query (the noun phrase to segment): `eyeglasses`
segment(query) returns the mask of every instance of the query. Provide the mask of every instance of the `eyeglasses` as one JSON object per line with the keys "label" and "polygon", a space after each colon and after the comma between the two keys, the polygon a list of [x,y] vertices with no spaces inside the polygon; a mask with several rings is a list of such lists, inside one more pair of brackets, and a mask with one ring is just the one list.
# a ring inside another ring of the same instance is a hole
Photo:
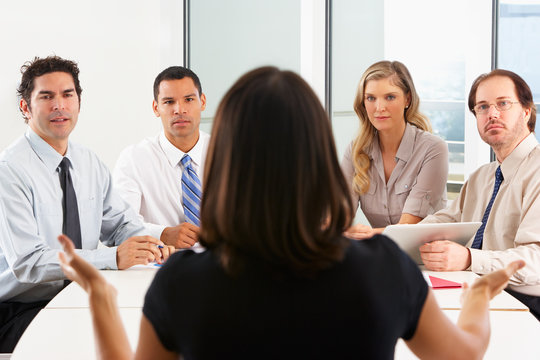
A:
{"label": "eyeglasses", "polygon": [[473,108],[476,114],[486,114],[489,110],[492,105],[499,111],[505,111],[509,110],[512,106],[512,104],[516,104],[520,102],[519,101],[511,102],[513,101],[505,100],[500,100],[495,103],[496,104],[483,103],[475,105],[474,108]]}

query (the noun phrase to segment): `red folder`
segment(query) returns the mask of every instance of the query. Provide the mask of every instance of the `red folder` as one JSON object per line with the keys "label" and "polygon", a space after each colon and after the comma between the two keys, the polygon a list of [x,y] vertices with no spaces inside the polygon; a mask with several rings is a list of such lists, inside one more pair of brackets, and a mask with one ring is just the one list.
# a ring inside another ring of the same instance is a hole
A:
{"label": "red folder", "polygon": [[432,286],[432,288],[436,289],[441,288],[461,288],[462,284],[455,282],[435,277],[431,276],[429,276],[430,281]]}

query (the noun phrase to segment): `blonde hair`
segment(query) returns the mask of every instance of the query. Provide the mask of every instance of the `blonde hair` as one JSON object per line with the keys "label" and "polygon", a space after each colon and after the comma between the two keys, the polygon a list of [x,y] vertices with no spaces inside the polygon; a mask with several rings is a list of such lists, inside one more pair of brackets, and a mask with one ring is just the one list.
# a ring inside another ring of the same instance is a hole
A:
{"label": "blonde hair", "polygon": [[373,141],[377,133],[375,128],[371,123],[368,117],[364,102],[364,95],[366,83],[371,80],[378,80],[390,78],[393,84],[399,87],[410,100],[408,107],[405,110],[404,116],[406,123],[409,123],[424,131],[432,132],[432,128],[429,120],[426,116],[419,112],[419,107],[420,101],[411,76],[405,65],[397,61],[380,61],[370,66],[364,73],[359,83],[354,103],[354,109],[360,121],[360,125],[359,134],[353,143],[352,155],[355,172],[352,186],[355,193],[361,195],[365,193],[369,190],[370,183],[368,173],[371,164],[371,160],[367,154],[368,149],[372,146]]}

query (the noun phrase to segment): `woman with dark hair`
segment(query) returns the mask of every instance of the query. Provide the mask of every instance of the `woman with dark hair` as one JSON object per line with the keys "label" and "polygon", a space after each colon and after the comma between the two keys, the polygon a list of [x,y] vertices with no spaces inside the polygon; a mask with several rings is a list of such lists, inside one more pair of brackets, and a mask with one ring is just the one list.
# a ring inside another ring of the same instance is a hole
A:
{"label": "woman with dark hair", "polygon": [[[356,357],[392,359],[397,338],[403,338],[417,355],[432,357],[478,358],[485,352],[489,336],[488,301],[503,289],[509,277],[523,263],[517,262],[505,269],[482,278],[467,290],[458,328],[444,316],[416,265],[389,239],[383,236],[359,242],[341,236],[352,220],[352,206],[336,155],[330,124],[314,92],[297,74],[266,66],[245,74],[229,90],[218,108],[208,154],[201,211],[201,243],[208,251],[198,254],[188,250],[174,254],[158,272],[146,295],[136,358],[178,358],[180,354],[187,359],[219,358],[333,358]],[[129,358],[133,356],[115,305],[115,291],[93,267],[78,257],[68,239],[62,235],[60,239],[66,253],[60,256],[64,271],[88,292],[99,353],[103,358]]]}
{"label": "woman with dark hair", "polygon": [[370,237],[375,233],[379,233],[388,225],[399,223],[415,224],[427,216],[445,207],[446,203],[446,185],[448,173],[448,146],[442,139],[432,134],[430,120],[419,111],[420,101],[411,76],[405,65],[397,61],[380,61],[370,66],[364,73],[359,83],[354,103],[354,109],[360,122],[360,132],[347,149],[342,162],[343,172],[352,191],[354,210],[360,206],[371,226],[359,224],[353,226],[346,231],[346,236],[357,239]]}

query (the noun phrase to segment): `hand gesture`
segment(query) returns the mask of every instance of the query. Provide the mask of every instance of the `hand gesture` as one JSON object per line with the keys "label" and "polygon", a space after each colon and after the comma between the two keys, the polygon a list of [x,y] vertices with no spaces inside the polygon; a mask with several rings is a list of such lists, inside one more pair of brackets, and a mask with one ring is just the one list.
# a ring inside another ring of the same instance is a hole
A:
{"label": "hand gesture", "polygon": [[489,299],[491,299],[502,291],[507,285],[509,280],[517,271],[525,266],[525,262],[522,260],[517,260],[512,262],[503,269],[484,275],[479,278],[469,287],[466,282],[463,287],[464,289],[462,296],[462,301],[464,301],[471,292],[478,291],[485,292]]}
{"label": "hand gesture", "polygon": [[72,241],[65,235],[60,235],[58,239],[63,248],[64,252],[60,252],[59,255],[60,264],[63,271],[67,278],[77,283],[89,294],[96,290],[109,288],[115,296],[116,290],[107,282],[94,266],[87,262],[76,253]]}

